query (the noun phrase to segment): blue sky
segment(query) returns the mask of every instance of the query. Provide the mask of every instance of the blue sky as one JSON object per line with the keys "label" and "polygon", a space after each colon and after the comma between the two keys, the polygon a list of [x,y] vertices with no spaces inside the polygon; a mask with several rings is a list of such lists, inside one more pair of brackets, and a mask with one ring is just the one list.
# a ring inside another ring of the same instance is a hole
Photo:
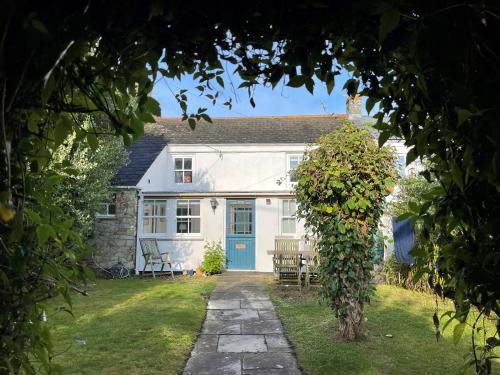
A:
{"label": "blue sky", "polygon": [[[246,88],[237,90],[237,99],[229,86],[229,79],[224,75],[226,89],[222,89],[217,85],[223,98],[233,97],[233,106],[231,110],[221,104],[226,100],[219,100],[215,107],[208,99],[198,96],[199,91],[194,88],[198,85],[190,76],[185,76],[181,80],[161,78],[156,82],[153,91],[153,97],[159,101],[163,117],[177,117],[182,114],[174,95],[181,89],[187,89],[188,103],[188,113],[196,112],[197,108],[202,107],[207,108],[207,113],[212,117],[268,116],[320,114],[345,113],[346,109],[346,92],[341,89],[348,78],[347,71],[337,76],[334,90],[328,96],[326,87],[322,82],[316,81],[314,95],[310,94],[305,87],[297,88],[287,87],[281,82],[273,89],[261,86],[256,87],[254,98],[256,105],[255,109],[250,105]],[[241,81],[237,76],[231,75],[232,84],[237,88]]]}

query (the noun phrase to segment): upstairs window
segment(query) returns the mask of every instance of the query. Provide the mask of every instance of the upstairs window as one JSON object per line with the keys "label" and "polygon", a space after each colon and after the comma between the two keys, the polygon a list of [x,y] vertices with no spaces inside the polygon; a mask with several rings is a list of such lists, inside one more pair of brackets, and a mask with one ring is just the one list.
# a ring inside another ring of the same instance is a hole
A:
{"label": "upstairs window", "polygon": [[286,199],[282,201],[281,214],[281,234],[296,234],[296,219],[295,215],[296,211],[296,203],[295,199]]}
{"label": "upstairs window", "polygon": [[297,178],[296,169],[301,162],[302,162],[304,158],[304,154],[297,154],[295,155],[288,155],[288,169],[287,174],[288,172],[288,178],[289,182],[293,184],[297,182]]}
{"label": "upstairs window", "polygon": [[174,160],[174,173],[175,183],[183,183],[185,184],[192,183],[192,157],[175,157]]}
{"label": "upstairs window", "polygon": [[114,217],[116,214],[116,194],[113,194],[110,202],[101,203],[96,214],[97,217]]}
{"label": "upstairs window", "polygon": [[177,233],[183,234],[188,233],[200,233],[200,200],[178,200],[176,213],[177,219]]}
{"label": "upstairs window", "polygon": [[157,200],[145,199],[143,207],[143,233],[161,233],[165,234],[167,226],[166,223],[166,200]]}

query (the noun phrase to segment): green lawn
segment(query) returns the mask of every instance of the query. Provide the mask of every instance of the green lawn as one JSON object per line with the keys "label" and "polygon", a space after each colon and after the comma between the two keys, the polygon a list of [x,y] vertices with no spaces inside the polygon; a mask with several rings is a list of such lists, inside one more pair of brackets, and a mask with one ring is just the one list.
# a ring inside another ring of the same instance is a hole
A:
{"label": "green lawn", "polygon": [[[354,342],[344,342],[336,337],[336,320],[328,307],[318,304],[317,299],[310,296],[301,296],[296,292],[273,291],[272,296],[278,314],[282,319],[286,333],[296,350],[299,364],[306,374],[340,374],[344,375],[400,374],[408,375],[413,374],[457,374],[462,363],[463,354],[467,352],[470,339],[470,330],[456,347],[452,342],[452,329],[448,328],[440,341],[436,342],[432,318],[434,303],[434,297],[390,286],[379,285],[371,304],[366,309],[367,338]],[[500,366],[497,362],[494,366],[493,374],[500,374]],[[389,333],[393,338],[385,337]]]}
{"label": "green lawn", "polygon": [[54,327],[53,339],[57,355],[54,361],[63,367],[63,374],[178,374],[182,368],[200,329],[205,315],[206,303],[203,295],[210,293],[216,283],[214,278],[184,278],[173,281],[166,279],[152,279],[101,280],[89,289],[90,297],[74,296],[74,318],[63,312],[54,313],[56,307],[63,303],[53,303],[52,308],[48,311],[49,321]]}

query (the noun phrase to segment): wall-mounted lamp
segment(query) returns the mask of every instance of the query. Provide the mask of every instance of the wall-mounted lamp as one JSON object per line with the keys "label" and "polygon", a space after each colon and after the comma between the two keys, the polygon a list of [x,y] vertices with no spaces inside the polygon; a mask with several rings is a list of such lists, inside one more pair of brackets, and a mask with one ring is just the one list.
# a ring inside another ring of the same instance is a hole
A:
{"label": "wall-mounted lamp", "polygon": [[214,197],[213,196],[210,200],[211,208],[212,208],[214,212],[215,211],[218,205],[218,202],[216,198]]}

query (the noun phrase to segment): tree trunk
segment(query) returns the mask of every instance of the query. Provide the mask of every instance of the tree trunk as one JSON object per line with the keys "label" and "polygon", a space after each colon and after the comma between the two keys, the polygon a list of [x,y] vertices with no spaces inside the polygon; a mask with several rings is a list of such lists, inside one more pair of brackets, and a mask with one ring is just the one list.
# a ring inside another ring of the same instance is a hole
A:
{"label": "tree trunk", "polygon": [[363,329],[364,317],[363,312],[363,308],[357,299],[351,298],[345,301],[348,305],[347,309],[341,314],[339,314],[338,322],[339,326],[339,333],[340,337],[346,340],[352,341],[359,337]]}

